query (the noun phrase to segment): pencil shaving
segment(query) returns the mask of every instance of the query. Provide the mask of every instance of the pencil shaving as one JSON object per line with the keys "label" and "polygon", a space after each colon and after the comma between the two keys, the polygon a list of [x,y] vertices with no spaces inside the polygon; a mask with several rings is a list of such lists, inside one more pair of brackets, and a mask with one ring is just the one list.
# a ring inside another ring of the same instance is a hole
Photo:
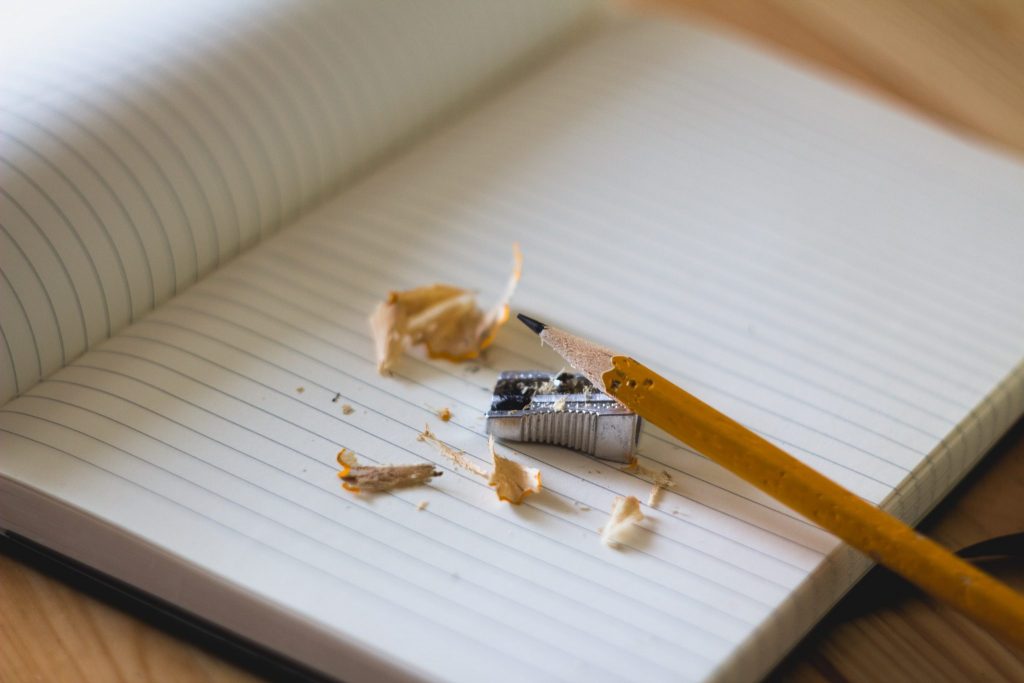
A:
{"label": "pencil shaving", "polygon": [[664,488],[656,484],[652,486],[648,495],[647,504],[649,507],[656,508],[659,502],[660,502],[661,494]]}
{"label": "pencil shaving", "polygon": [[342,469],[337,476],[343,481],[342,487],[353,493],[368,492],[372,493],[387,491],[392,489],[427,484],[434,476],[442,476],[442,472],[429,463],[406,465],[382,465],[378,466],[358,465],[353,452],[343,449],[338,453],[337,460]]}
{"label": "pencil shaving", "polygon": [[357,457],[354,452],[346,448],[342,448],[338,453],[336,457],[337,462],[342,468],[349,467],[353,467],[358,465]]}
{"label": "pencil shaving", "polygon": [[620,468],[621,471],[632,473],[638,477],[652,484],[648,497],[647,504],[651,507],[656,507],[659,502],[664,490],[674,487],[675,483],[670,474],[664,470],[656,471],[640,465],[637,455],[633,455],[629,463]]}
{"label": "pencil shaving", "polygon": [[485,470],[472,461],[466,453],[450,446],[439,439],[429,430],[429,425],[425,425],[424,431],[417,436],[417,440],[429,443],[435,447],[441,454],[448,458],[451,462],[457,466],[481,477],[486,478],[490,478],[490,473]]}
{"label": "pencil shaving", "polygon": [[339,478],[343,480],[343,487],[352,492],[380,492],[398,488],[427,484],[433,477],[442,475],[441,471],[436,469],[429,463],[401,465],[362,466],[350,467],[339,472]]}
{"label": "pencil shaving", "polygon": [[602,530],[601,541],[612,548],[619,545],[632,527],[643,519],[643,515],[640,509],[640,503],[638,499],[632,496],[624,497],[615,497],[609,520]]}
{"label": "pencil shaving", "polygon": [[563,366],[558,372],[551,375],[551,377],[537,388],[535,393],[542,394],[555,392],[557,388],[556,378],[561,375],[565,374],[567,372],[567,368]]}
{"label": "pencil shaving", "polygon": [[648,498],[647,504],[651,507],[656,507],[660,500],[663,491],[674,486],[674,482],[669,474],[664,470],[654,474],[652,485]]}
{"label": "pencil shaving", "polygon": [[429,357],[459,362],[477,358],[482,350],[492,343],[499,329],[509,318],[509,303],[521,275],[522,258],[518,245],[514,245],[514,268],[499,303],[486,312],[477,305],[472,291],[446,284],[434,284],[403,291],[391,291],[386,301],[380,303],[370,317],[370,326],[374,339],[378,369],[381,374],[389,374],[400,356],[411,346],[424,345]]}
{"label": "pencil shaving", "polygon": [[495,488],[498,499],[516,505],[520,504],[526,496],[541,491],[541,475],[539,469],[526,467],[512,460],[497,454],[494,445],[494,439],[492,435],[489,439],[489,446],[493,461],[493,468],[487,484]]}

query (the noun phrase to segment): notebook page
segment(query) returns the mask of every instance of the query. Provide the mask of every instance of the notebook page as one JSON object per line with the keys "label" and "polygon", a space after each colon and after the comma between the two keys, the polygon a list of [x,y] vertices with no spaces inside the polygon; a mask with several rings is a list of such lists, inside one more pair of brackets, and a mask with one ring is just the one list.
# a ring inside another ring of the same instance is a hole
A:
{"label": "notebook page", "polygon": [[[642,465],[671,473],[676,483],[622,551],[606,549],[597,539],[614,495],[648,496],[649,484],[608,464],[548,446],[506,445],[501,451],[542,470],[546,490],[517,508],[500,503],[482,480],[452,465],[416,437],[426,422],[445,441],[487,465],[482,413],[499,370],[560,366],[527,330],[509,325],[482,364],[456,365],[407,357],[391,379],[376,375],[365,318],[387,290],[443,280],[480,288],[483,300],[498,297],[515,239],[527,258],[516,308],[629,352],[866,498],[915,519],[1021,411],[1021,237],[1014,228],[1021,209],[1022,168],[729,42],[686,26],[641,21],[610,29],[281,234],[200,283],[0,411],[4,475],[80,507],[316,623],[347,643],[387,653],[394,666],[428,678],[518,680],[528,676],[574,680],[733,680],[761,676],[862,572],[866,564],[822,532],[648,425],[640,443]],[[366,498],[339,489],[333,455],[344,445],[369,463],[432,462],[445,473],[429,486]],[[345,678],[345,663],[325,652],[317,663]],[[176,601],[202,614],[205,607],[180,594]],[[437,421],[434,411],[448,406],[452,422]],[[628,278],[605,277],[608,266]]]}
{"label": "notebook page", "polygon": [[22,3],[7,10],[0,32],[0,222],[0,250],[4,277],[0,293],[0,403],[6,401],[290,220],[416,133],[578,22],[590,3],[498,2],[396,3],[257,0],[233,0],[225,2]]}

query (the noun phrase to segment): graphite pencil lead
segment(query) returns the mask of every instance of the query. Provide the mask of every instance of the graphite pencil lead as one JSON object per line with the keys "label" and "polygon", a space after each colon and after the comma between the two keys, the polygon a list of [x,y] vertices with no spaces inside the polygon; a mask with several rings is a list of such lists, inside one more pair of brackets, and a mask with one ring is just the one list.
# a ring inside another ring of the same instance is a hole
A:
{"label": "graphite pencil lead", "polygon": [[547,327],[547,325],[522,314],[517,314],[517,318],[536,334],[540,335]]}

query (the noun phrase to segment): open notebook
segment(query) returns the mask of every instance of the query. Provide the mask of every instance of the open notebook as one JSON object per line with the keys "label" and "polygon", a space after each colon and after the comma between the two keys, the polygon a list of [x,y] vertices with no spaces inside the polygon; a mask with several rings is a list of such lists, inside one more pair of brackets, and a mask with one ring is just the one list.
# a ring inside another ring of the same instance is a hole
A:
{"label": "open notebook", "polygon": [[[526,260],[515,308],[627,351],[852,490],[909,521],[919,520],[1024,411],[1024,192],[1024,167],[733,41],[681,23],[623,17],[594,21],[592,7],[567,3],[286,3],[241,0],[84,10],[51,6],[45,16],[23,16],[3,45],[2,231],[0,525],[342,680],[752,680],[766,673],[867,569],[868,560],[653,428],[641,436],[640,464],[669,471],[677,483],[620,551],[601,545],[598,532],[616,495],[646,496],[650,484],[609,464],[561,449],[510,444],[501,451],[542,471],[546,490],[515,508],[416,438],[426,422],[445,441],[488,464],[482,416],[499,370],[560,367],[528,330],[507,326],[481,364],[456,365],[407,356],[390,379],[376,374],[366,318],[387,290],[445,281],[480,288],[483,301],[497,297],[517,240]],[[339,488],[334,455],[344,445],[369,463],[432,462],[445,474],[427,487],[357,497]],[[434,417],[445,406],[455,415],[449,424]]]}

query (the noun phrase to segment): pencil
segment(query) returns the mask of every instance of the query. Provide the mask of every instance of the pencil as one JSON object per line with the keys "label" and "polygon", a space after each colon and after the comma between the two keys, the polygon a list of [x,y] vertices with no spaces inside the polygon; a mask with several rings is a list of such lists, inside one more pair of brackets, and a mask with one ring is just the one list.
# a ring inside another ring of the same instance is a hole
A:
{"label": "pencil", "polygon": [[1008,643],[1024,648],[1024,597],[879,508],[872,505],[635,360],[520,314],[518,318],[591,382],[646,419],[878,562],[922,589],[936,599],[948,603]]}

